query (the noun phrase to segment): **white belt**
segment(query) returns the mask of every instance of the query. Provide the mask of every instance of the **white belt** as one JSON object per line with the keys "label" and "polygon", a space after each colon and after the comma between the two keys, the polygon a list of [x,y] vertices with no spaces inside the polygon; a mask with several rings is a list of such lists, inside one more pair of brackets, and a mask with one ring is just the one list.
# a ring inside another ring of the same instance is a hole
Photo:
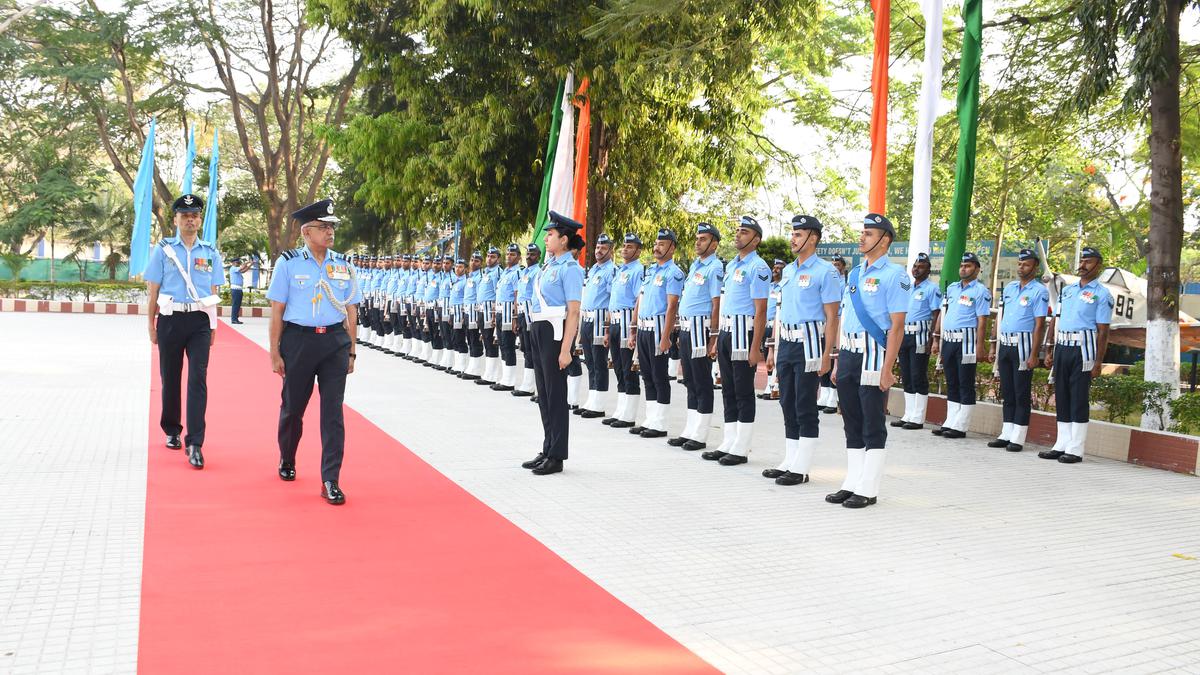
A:
{"label": "white belt", "polygon": [[646,318],[639,318],[638,323],[638,328],[651,330],[655,329],[656,325],[656,319],[652,317],[648,319]]}
{"label": "white belt", "polygon": [[925,326],[919,323],[906,323],[904,326],[904,333],[914,335],[922,333]]}
{"label": "white belt", "polygon": [[231,285],[231,289],[234,290],[241,290],[244,288],[240,285]]}
{"label": "white belt", "polygon": [[201,303],[177,303],[173,302],[169,304],[173,312],[182,312],[205,311],[205,306]]}
{"label": "white belt", "polygon": [[865,332],[861,333],[843,334],[839,348],[852,353],[865,353],[867,340],[871,340],[870,336]]}
{"label": "white belt", "polygon": [[1075,346],[1082,344],[1084,339],[1085,331],[1077,331],[1073,332],[1061,331],[1056,331],[1056,345]]}
{"label": "white belt", "polygon": [[942,336],[943,341],[948,342],[962,342],[964,338],[964,332],[961,330],[944,330]]}
{"label": "white belt", "polygon": [[730,315],[723,315],[719,317],[719,330],[722,332],[730,332],[734,327],[734,323],[738,316],[745,316],[753,321],[753,315],[738,315],[732,314]]}
{"label": "white belt", "polygon": [[807,331],[803,329],[790,329],[781,327],[779,331],[778,339],[790,342],[805,342],[807,339]]}
{"label": "white belt", "polygon": [[1001,333],[1000,336],[999,341],[1001,345],[1010,346],[1018,346],[1021,342],[1023,336],[1031,334],[1028,332],[1018,332],[1016,333]]}

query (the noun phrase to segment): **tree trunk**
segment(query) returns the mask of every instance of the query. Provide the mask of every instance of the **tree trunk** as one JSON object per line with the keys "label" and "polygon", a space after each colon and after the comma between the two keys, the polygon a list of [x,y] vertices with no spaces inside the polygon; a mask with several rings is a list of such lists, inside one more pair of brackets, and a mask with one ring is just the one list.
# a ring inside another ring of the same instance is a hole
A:
{"label": "tree trunk", "polygon": [[[1150,212],[1147,281],[1147,306],[1145,380],[1169,384],[1177,396],[1180,364],[1179,308],[1180,263],[1183,234],[1183,214],[1180,97],[1179,33],[1181,0],[1164,0],[1166,21],[1161,59],[1165,75],[1163,79],[1152,84],[1150,94],[1150,135],[1149,140],[1151,176]],[[1143,415],[1142,427],[1157,427],[1158,419]]]}
{"label": "tree trunk", "polygon": [[[604,219],[607,202],[606,176],[609,165],[609,155],[615,136],[610,128],[604,124],[601,115],[593,103],[592,115],[591,138],[589,142],[589,164],[591,171],[588,182],[588,204],[586,228],[588,233],[589,243],[594,242],[605,230]],[[586,252],[586,261],[589,266],[595,263],[595,248],[593,244]],[[614,260],[618,257],[617,251],[623,242],[614,241],[612,245],[614,252]]]}

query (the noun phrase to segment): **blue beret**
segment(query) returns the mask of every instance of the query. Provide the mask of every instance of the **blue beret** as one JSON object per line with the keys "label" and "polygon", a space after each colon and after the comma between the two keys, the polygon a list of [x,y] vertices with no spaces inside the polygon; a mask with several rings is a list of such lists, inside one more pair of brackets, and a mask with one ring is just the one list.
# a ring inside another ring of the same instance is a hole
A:
{"label": "blue beret", "polygon": [[497,254],[497,256],[500,252],[499,248],[498,248],[494,246],[489,246],[488,251],[487,251],[489,255],[493,254]]}
{"label": "blue beret", "polygon": [[175,200],[172,208],[175,213],[190,213],[201,212],[204,207],[204,201],[199,197],[192,194],[185,194]]}
{"label": "blue beret", "polygon": [[793,231],[805,229],[821,232],[823,227],[822,223],[816,217],[805,215],[797,215],[792,218],[791,223]]}
{"label": "blue beret", "polygon": [[697,227],[697,236],[704,234],[711,235],[714,239],[719,241],[721,237],[719,230],[713,225],[707,222],[700,222]]}
{"label": "blue beret", "polygon": [[864,219],[863,224],[865,229],[878,229],[888,233],[893,240],[896,238],[896,232],[892,223],[886,216],[875,213],[869,213]]}
{"label": "blue beret", "polygon": [[966,263],[973,263],[978,266],[982,265],[978,257],[975,253],[971,252],[965,252],[962,257],[961,262]]}
{"label": "blue beret", "polygon": [[1019,261],[1029,260],[1031,259],[1036,261],[1039,259],[1036,253],[1032,249],[1024,248],[1019,251],[1017,256]]}
{"label": "blue beret", "polygon": [[535,252],[540,254],[541,252],[540,248],[534,243],[529,243],[526,247],[526,252]]}
{"label": "blue beret", "polygon": [[597,238],[595,243],[598,245],[611,245],[612,242],[610,237],[605,233],[601,233]]}
{"label": "blue beret", "polygon": [[742,216],[739,221],[739,228],[746,228],[755,231],[758,235],[762,236],[763,232],[761,227],[757,220],[750,216]]}
{"label": "blue beret", "polygon": [[557,229],[561,230],[566,234],[572,234],[578,232],[584,225],[568,217],[551,210],[549,213],[550,224],[548,226],[549,229]]}
{"label": "blue beret", "polygon": [[475,250],[471,255],[472,260],[473,259],[482,259],[482,256],[483,257],[481,252],[477,250]]}
{"label": "blue beret", "polygon": [[465,265],[466,261],[462,258],[460,257],[455,259],[455,263]]}
{"label": "blue beret", "polygon": [[510,243],[506,248],[507,252],[519,253],[520,250],[518,245],[515,243]]}
{"label": "blue beret", "polygon": [[841,254],[835,253],[831,258],[831,262],[841,262],[845,263],[846,262],[844,258]]}
{"label": "blue beret", "polygon": [[625,234],[623,239],[624,243],[631,243],[641,247],[643,243],[640,238],[636,233],[631,232]]}
{"label": "blue beret", "polygon": [[1088,246],[1084,246],[1081,250],[1080,256],[1081,260],[1091,258],[1102,260],[1103,258],[1098,249]]}
{"label": "blue beret", "polygon": [[302,223],[314,221],[320,221],[330,223],[336,223],[341,221],[334,214],[334,209],[332,199],[324,199],[299,209],[291,214],[292,218]]}
{"label": "blue beret", "polygon": [[915,262],[922,262],[931,263],[930,257],[927,253],[923,252],[918,252],[915,258]]}
{"label": "blue beret", "polygon": [[786,264],[784,260],[779,258],[775,258],[772,265],[773,267],[779,265],[784,265]]}
{"label": "blue beret", "polygon": [[672,230],[665,228],[658,230],[656,240],[662,241],[663,240],[670,241],[677,244],[677,240],[676,236]]}

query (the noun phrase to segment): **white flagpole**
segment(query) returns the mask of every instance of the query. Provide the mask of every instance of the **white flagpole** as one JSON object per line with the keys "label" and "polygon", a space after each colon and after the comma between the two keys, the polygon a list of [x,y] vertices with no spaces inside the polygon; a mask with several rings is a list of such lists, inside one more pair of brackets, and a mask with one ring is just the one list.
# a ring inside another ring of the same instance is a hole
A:
{"label": "white flagpole", "polygon": [[918,103],[918,119],[913,174],[913,201],[908,253],[908,270],[915,263],[917,252],[929,253],[930,241],[930,215],[933,139],[934,125],[941,96],[942,60],[942,23],[943,5],[942,0],[922,0],[922,10],[926,24],[922,87]]}

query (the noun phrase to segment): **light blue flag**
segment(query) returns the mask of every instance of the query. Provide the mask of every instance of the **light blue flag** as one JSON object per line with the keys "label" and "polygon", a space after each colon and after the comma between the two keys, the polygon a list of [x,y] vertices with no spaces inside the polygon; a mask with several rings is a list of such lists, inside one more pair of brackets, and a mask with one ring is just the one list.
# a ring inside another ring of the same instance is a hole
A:
{"label": "light blue flag", "polygon": [[194,127],[190,130],[181,190],[181,194],[191,194],[193,187],[193,170],[196,154]]}
{"label": "light blue flag", "polygon": [[153,220],[154,156],[154,148],[156,128],[156,120],[152,119],[148,136],[145,142],[133,190],[134,221],[131,240],[129,272],[130,276],[141,276],[144,272],[151,244],[150,235]]}
{"label": "light blue flag", "polygon": [[218,140],[219,132],[214,131],[213,144],[209,167],[209,178],[208,191],[203,222],[202,239],[215,245],[217,238],[217,206],[219,181]]}

